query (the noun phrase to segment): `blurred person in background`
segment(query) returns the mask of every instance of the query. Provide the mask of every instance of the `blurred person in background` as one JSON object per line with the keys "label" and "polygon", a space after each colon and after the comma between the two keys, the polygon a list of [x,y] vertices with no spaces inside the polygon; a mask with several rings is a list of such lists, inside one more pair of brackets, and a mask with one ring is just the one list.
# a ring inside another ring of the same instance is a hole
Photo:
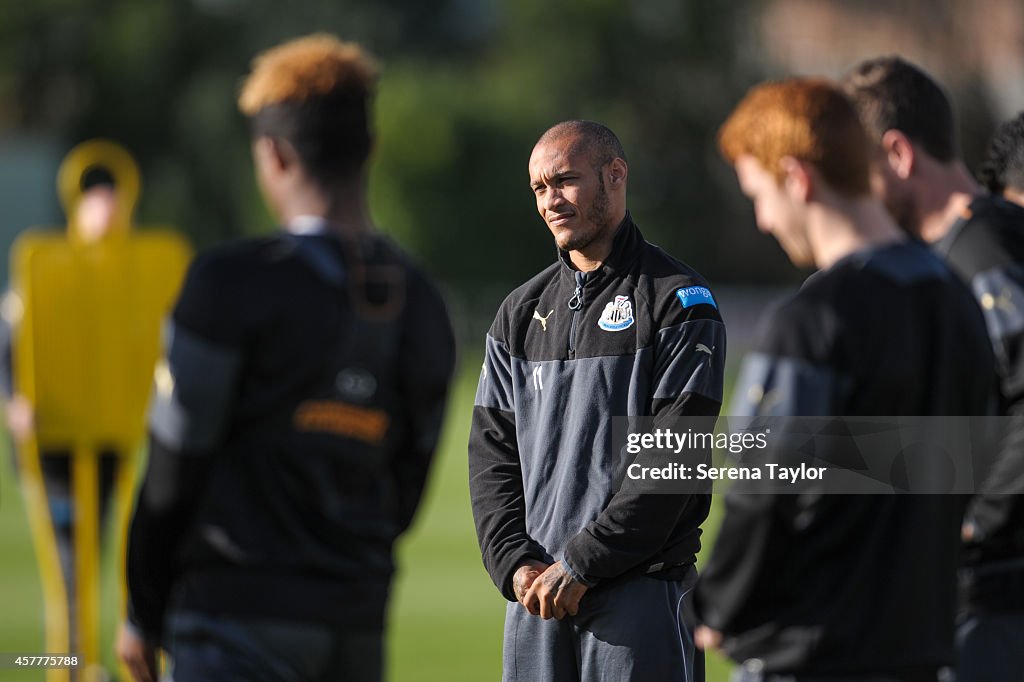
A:
{"label": "blurred person in background", "polygon": [[711,500],[708,494],[636,494],[615,488],[615,480],[628,463],[612,444],[613,417],[717,417],[720,408],[726,345],[725,329],[709,286],[697,272],[646,241],[627,209],[626,192],[628,169],[621,143],[611,130],[597,122],[576,120],[559,123],[541,135],[530,156],[529,173],[537,208],[557,244],[557,261],[510,294],[502,304],[486,339],[486,354],[476,396],[469,445],[470,492],[484,566],[507,601],[503,658],[504,680],[703,680],[703,657],[694,653],[691,625],[683,614],[683,599],[696,582],[695,557]]}
{"label": "blurred person in background", "polygon": [[454,359],[453,335],[445,305],[435,286],[398,248],[376,231],[368,216],[365,193],[366,162],[371,148],[370,110],[377,77],[375,65],[361,47],[321,34],[284,43],[256,57],[238,102],[250,122],[256,174],[266,202],[283,227],[278,235],[226,245],[195,259],[172,315],[165,363],[158,367],[150,416],[150,460],[132,522],[128,548],[129,620],[119,636],[118,651],[137,680],[156,680],[156,648],[169,650],[175,680],[382,680],[385,609],[394,568],[393,544],[414,518],[438,440]]}
{"label": "blurred person in background", "polygon": [[1020,112],[1016,117],[1002,123],[997,129],[988,146],[986,158],[978,169],[978,179],[991,195],[1000,196],[1024,207],[1024,112]]}
{"label": "blurred person in background", "polygon": [[[779,303],[762,318],[752,354],[746,357],[731,408],[734,415],[777,417],[987,415],[993,399],[993,360],[982,317],[968,290],[931,251],[903,233],[869,189],[869,144],[853,106],[837,85],[822,80],[796,79],[757,86],[742,100],[719,131],[720,150],[735,169],[742,191],[752,200],[758,229],[774,236],[795,266],[816,268],[797,293]],[[823,495],[823,483],[798,494],[763,494],[734,486],[727,495],[723,522],[696,593],[699,646],[721,649],[739,664],[734,679],[742,682],[815,680],[936,682],[953,662],[953,638],[962,500],[952,495]],[[779,454],[799,460],[800,452]]]}
{"label": "blurred person in background", "polygon": [[[69,606],[70,622],[74,622],[74,606],[76,599],[74,572],[74,549],[75,508],[71,480],[71,443],[64,449],[45,449],[40,452],[40,464]],[[15,329],[22,315],[22,303],[15,293],[8,290],[0,307],[0,352],[3,356],[0,366],[0,391],[2,395],[5,422],[13,441],[12,452],[34,434],[36,426],[35,408],[29,399],[19,392],[14,380],[13,363]],[[95,167],[85,172],[81,181],[82,193],[69,222],[69,230],[73,230],[76,238],[86,243],[98,242],[110,234],[115,222],[118,198],[112,175],[105,168]],[[106,517],[114,491],[118,454],[110,450],[100,451],[99,468],[100,522]],[[71,628],[71,638],[77,635],[76,628]],[[75,651],[73,638],[70,650]]]}
{"label": "blurred person in background", "polygon": [[924,71],[899,57],[883,57],[862,62],[844,77],[844,86],[854,100],[873,145],[873,184],[894,217],[906,232],[929,243],[971,289],[982,308],[995,354],[1000,388],[1000,413],[1011,418],[1011,425],[1000,446],[997,462],[969,504],[963,527],[965,562],[961,574],[962,599],[957,636],[959,655],[957,678],[962,682],[1020,679],[1024,666],[1024,368],[1024,208],[985,191],[970,175],[960,156],[952,104],[943,89]]}

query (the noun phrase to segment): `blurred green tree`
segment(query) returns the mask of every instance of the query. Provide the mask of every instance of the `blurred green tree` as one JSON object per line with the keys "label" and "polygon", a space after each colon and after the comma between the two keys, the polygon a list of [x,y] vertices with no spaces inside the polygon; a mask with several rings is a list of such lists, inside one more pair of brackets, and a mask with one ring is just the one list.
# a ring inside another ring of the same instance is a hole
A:
{"label": "blurred green tree", "polygon": [[0,2],[0,129],[51,132],[71,144],[86,137],[107,136],[125,143],[140,158],[145,182],[140,220],[179,224],[200,246],[271,227],[252,180],[246,131],[233,100],[253,54],[288,37],[324,30],[364,43],[380,56],[385,67],[377,113],[379,137],[371,182],[372,205],[376,221],[452,285],[469,291],[486,281],[506,288],[551,261],[552,246],[529,193],[526,165],[533,142],[550,124],[569,118],[601,119],[620,134],[631,160],[631,206],[646,235],[715,279],[759,280],[786,270],[782,257],[764,257],[763,242],[749,238],[750,213],[714,148],[714,130],[745,87],[761,75],[737,54],[737,35],[750,0],[722,5],[690,0],[648,0],[639,4],[599,0],[383,0],[309,0],[284,8],[269,0],[39,0],[33,3]]}

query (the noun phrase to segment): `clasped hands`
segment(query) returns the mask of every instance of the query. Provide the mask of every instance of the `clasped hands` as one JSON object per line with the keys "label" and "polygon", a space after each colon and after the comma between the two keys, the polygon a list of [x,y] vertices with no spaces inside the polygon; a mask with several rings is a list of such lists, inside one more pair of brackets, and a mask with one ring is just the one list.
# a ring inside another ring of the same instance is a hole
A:
{"label": "clasped hands", "polygon": [[513,576],[513,587],[517,600],[533,615],[537,615],[546,620],[552,618],[560,620],[567,615],[574,616],[578,613],[580,601],[589,587],[573,579],[560,561],[549,565],[535,560],[526,560],[516,571]]}

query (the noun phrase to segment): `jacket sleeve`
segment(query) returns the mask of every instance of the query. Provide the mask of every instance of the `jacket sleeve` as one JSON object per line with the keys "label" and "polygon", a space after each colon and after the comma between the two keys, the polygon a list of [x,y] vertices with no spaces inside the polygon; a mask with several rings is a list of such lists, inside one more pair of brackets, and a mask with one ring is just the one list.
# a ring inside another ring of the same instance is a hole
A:
{"label": "jacket sleeve", "polygon": [[149,416],[150,444],[148,465],[129,531],[126,569],[129,595],[129,619],[150,643],[159,643],[168,600],[175,580],[177,555],[211,470],[213,453],[222,441],[228,425],[242,362],[239,324],[233,316],[226,283],[218,274],[198,260],[190,272],[167,329],[166,358],[157,365]]}
{"label": "jacket sleeve", "polygon": [[[617,577],[641,566],[661,551],[669,540],[680,533],[680,525],[692,518],[695,549],[699,523],[706,517],[708,499],[706,495],[644,494],[621,490],[613,495],[603,511],[568,543],[563,558],[570,572],[576,580],[588,585]],[[726,344],[725,329],[715,307],[705,303],[691,309],[682,321],[660,329],[655,340],[652,413],[656,424],[678,417],[717,417],[721,406]]]}
{"label": "jacket sleeve", "polygon": [[[773,580],[771,567],[786,550],[781,538],[786,537],[796,511],[795,496],[760,493],[747,487],[746,482],[736,482],[726,495],[724,516],[714,547],[704,568],[695,596],[695,607],[700,621],[727,634],[742,628],[739,622],[758,589]],[[792,356],[780,354],[779,348],[801,346],[801,324],[783,309],[766,318],[767,324],[758,332],[759,348],[745,358],[731,403],[730,413],[736,416],[821,416],[835,414],[835,396],[841,394],[843,379],[830,369]]]}
{"label": "jacket sleeve", "polygon": [[778,546],[779,534],[788,526],[787,519],[793,515],[793,496],[747,493],[735,486],[725,495],[725,511],[711,555],[701,572],[701,577],[694,595],[694,605],[699,621],[718,631],[728,634],[744,629],[740,621],[759,588],[772,589],[770,568],[775,560],[784,559],[784,548]]}
{"label": "jacket sleeve", "polygon": [[987,328],[992,341],[999,372],[1001,401],[1000,414],[1007,416],[1006,425],[995,460],[988,474],[969,504],[965,520],[975,528],[972,544],[1007,541],[1024,519],[1024,445],[1024,306],[1024,272],[1019,265],[992,268],[976,275],[971,283],[974,294],[981,302]]}
{"label": "jacket sleeve", "polygon": [[401,352],[402,370],[400,374],[405,412],[407,416],[406,443],[392,462],[392,475],[397,490],[399,532],[406,530],[411,523],[421,500],[430,466],[439,441],[448,393],[456,358],[454,334],[444,301],[433,285],[424,278],[419,278],[409,289],[406,322],[402,333]]}
{"label": "jacket sleeve", "polygon": [[1007,413],[1006,431],[1002,434],[996,458],[977,492],[970,500],[964,520],[973,527],[973,536],[969,544],[1000,543],[1008,540],[1024,522],[1024,464],[1024,408],[1024,401],[1019,400],[1009,406]]}
{"label": "jacket sleeve", "polygon": [[472,509],[483,562],[492,580],[507,600],[516,601],[510,579],[522,561],[529,558],[543,560],[547,554],[527,533],[523,480],[516,434],[511,358],[507,346],[489,334],[486,340],[485,356],[475,399],[469,445],[469,480]]}

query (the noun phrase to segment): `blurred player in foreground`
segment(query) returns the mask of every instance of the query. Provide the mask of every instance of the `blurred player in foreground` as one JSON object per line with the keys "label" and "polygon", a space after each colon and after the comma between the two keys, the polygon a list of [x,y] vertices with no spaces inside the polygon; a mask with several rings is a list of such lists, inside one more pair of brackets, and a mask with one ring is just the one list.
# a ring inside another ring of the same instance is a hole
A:
{"label": "blurred player in foreground", "polygon": [[957,637],[959,652],[957,679],[962,682],[1019,679],[1024,666],[1024,507],[1024,363],[1024,208],[988,193],[975,182],[960,158],[952,105],[940,86],[919,68],[897,57],[882,57],[859,64],[843,79],[847,92],[852,95],[874,146],[874,182],[890,211],[907,232],[929,243],[972,290],[983,310],[996,357],[1001,393],[1001,413],[1009,417],[1012,424],[1000,447],[997,463],[968,508],[963,530],[967,556],[961,576],[962,599]]}
{"label": "blurred player in foreground", "polygon": [[438,439],[454,358],[453,336],[445,306],[434,285],[370,224],[365,199],[365,165],[371,146],[369,113],[377,69],[359,46],[320,34],[283,44],[257,57],[238,102],[251,125],[253,157],[263,197],[284,228],[278,235],[224,246],[195,260],[171,319],[166,361],[157,371],[150,421],[150,463],[132,523],[128,551],[129,621],[119,637],[118,650],[138,680],[154,680],[156,647],[169,649],[176,680],[381,680],[384,616],[393,569],[392,545],[413,519]]}
{"label": "blurred player in foreground", "polygon": [[989,144],[986,158],[979,168],[978,175],[980,182],[992,195],[999,196],[1018,204],[1024,206],[1024,112],[1020,112],[1017,116],[1003,123],[998,127]]}
{"label": "blurred player in foreground", "polygon": [[[981,314],[967,290],[927,247],[907,239],[869,188],[869,146],[853,105],[837,87],[822,80],[798,79],[754,87],[723,125],[719,139],[722,152],[734,166],[743,192],[753,201],[758,227],[776,238],[795,265],[818,269],[796,293],[764,316],[753,353],[746,358],[732,407],[732,414],[774,416],[986,415],[992,400],[992,355]],[[746,682],[777,680],[935,680],[952,661],[957,562],[962,505],[954,495],[832,495],[812,486],[807,493],[779,495],[729,492],[722,527],[697,592],[700,646],[721,648],[740,665],[734,679]]]}

